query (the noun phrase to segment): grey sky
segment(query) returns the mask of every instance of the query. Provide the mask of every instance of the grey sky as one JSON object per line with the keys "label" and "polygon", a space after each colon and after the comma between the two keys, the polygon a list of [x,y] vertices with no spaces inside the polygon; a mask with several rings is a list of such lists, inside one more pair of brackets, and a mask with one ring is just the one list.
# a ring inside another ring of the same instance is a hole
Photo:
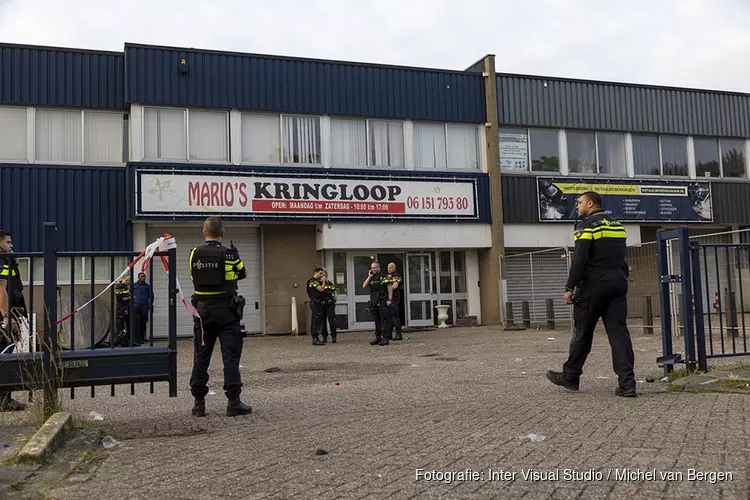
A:
{"label": "grey sky", "polygon": [[626,2],[595,0],[470,0],[462,2],[443,0],[387,0],[369,1],[347,0],[127,0],[0,0],[0,40],[5,42],[116,50],[121,50],[125,41],[131,42],[321,58],[457,69],[462,70],[489,52],[497,55],[497,71],[750,92],[750,0],[630,0]]}

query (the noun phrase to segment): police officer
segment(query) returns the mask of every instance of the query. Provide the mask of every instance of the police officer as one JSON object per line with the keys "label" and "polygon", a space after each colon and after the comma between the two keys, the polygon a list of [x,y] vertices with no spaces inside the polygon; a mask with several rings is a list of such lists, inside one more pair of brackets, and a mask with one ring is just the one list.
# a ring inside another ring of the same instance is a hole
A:
{"label": "police officer", "polygon": [[194,318],[194,364],[190,381],[191,392],[195,399],[192,415],[201,417],[205,415],[205,397],[208,392],[208,369],[217,337],[220,343],[224,370],[224,391],[228,401],[226,416],[248,415],[253,409],[239,400],[242,385],[239,367],[243,340],[240,325],[244,300],[237,292],[237,281],[246,278],[246,268],[233,244],[230,249],[222,245],[224,230],[222,221],[216,217],[208,217],[203,224],[204,244],[190,251],[188,262],[194,287],[193,304],[201,317],[203,330],[198,319]]}
{"label": "police officer", "polygon": [[321,267],[315,267],[313,277],[308,280],[306,284],[307,293],[310,300],[310,306],[312,314],[310,329],[313,345],[318,346],[326,345],[323,340],[326,317],[325,316],[326,312],[324,302],[326,297],[325,288],[325,281],[324,274],[325,270]]}
{"label": "police officer", "polygon": [[116,334],[114,340],[114,345],[126,347],[130,344],[130,301],[131,297],[130,290],[130,280],[128,276],[118,281],[115,287],[116,309]]}
{"label": "police officer", "polygon": [[626,297],[628,289],[628,267],[625,260],[627,251],[625,228],[601,208],[601,198],[596,192],[586,192],[577,199],[578,213],[581,219],[576,223],[574,233],[575,248],[564,295],[564,303],[573,305],[574,326],[568,359],[563,366],[563,372],[548,371],[547,377],[553,383],[570,390],[578,390],[583,367],[592,346],[593,335],[598,319],[602,317],[611,347],[614,370],[618,377],[618,387],[615,392],[617,396],[636,397],[636,382],[634,374],[634,354],[631,340],[626,323]]}
{"label": "police officer", "polygon": [[[21,316],[27,318],[27,312],[21,278],[16,261],[12,256],[13,246],[11,232],[3,229],[0,232],[0,312],[2,316],[0,323],[0,352],[4,351],[9,345],[16,341],[19,331],[16,319]],[[0,411],[25,411],[27,406],[13,399],[10,391],[0,391]],[[12,352],[12,347],[6,352]]]}
{"label": "police officer", "polygon": [[387,300],[387,286],[382,282],[383,278],[381,274],[380,265],[377,261],[373,261],[368,276],[363,284],[363,288],[369,288],[370,294],[370,308],[374,317],[375,325],[375,339],[369,345],[389,345],[391,327],[390,322],[390,312],[386,304]]}
{"label": "police officer", "polygon": [[388,308],[391,324],[395,333],[392,340],[397,341],[403,340],[400,318],[401,289],[402,281],[402,277],[396,270],[396,264],[392,262],[387,266],[388,274],[382,281],[388,288],[388,298],[386,304]]}
{"label": "police officer", "polygon": [[337,343],[337,334],[335,320],[336,290],[335,286],[327,277],[327,270],[323,269],[323,273],[321,276],[321,280],[324,285],[324,297],[323,302],[325,313],[325,321],[322,322],[324,326],[322,336],[323,342],[327,343],[327,334],[328,330],[326,326],[330,328],[332,343]]}

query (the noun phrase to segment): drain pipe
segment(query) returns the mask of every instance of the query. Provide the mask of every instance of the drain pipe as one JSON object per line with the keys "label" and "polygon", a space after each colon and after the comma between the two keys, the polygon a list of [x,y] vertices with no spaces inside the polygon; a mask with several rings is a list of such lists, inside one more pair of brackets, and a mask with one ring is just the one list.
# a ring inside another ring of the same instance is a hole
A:
{"label": "drain pipe", "polygon": [[298,325],[297,308],[296,297],[293,296],[291,303],[291,323],[292,335],[298,335]]}

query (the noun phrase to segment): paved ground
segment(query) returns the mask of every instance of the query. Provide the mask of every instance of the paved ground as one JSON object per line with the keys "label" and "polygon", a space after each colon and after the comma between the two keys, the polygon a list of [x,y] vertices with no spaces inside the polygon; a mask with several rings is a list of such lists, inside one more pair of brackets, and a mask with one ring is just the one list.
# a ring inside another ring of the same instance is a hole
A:
{"label": "paved ground", "polygon": [[[68,405],[81,416],[96,410],[121,443],[89,478],[49,494],[47,498],[164,498],[187,499],[240,498],[553,498],[678,498],[723,499],[748,498],[749,426],[747,419],[750,399],[743,395],[674,393],[666,390],[666,384],[641,382],[650,373],[656,373],[659,337],[634,337],[640,397],[626,400],[612,395],[616,383],[605,336],[598,335],[579,393],[569,393],[548,383],[543,375],[548,368],[559,368],[566,355],[569,333],[536,331],[502,332],[490,327],[409,333],[409,340],[386,347],[370,347],[370,334],[342,334],[340,344],[311,347],[309,337],[270,337],[246,339],[242,367],[246,388],[244,400],[255,409],[251,417],[223,418],[225,400],[221,391],[221,364],[217,351],[211,375],[216,394],[209,397],[209,418],[196,420],[188,415],[192,401],[186,386],[189,373],[189,344],[182,345],[179,398],[165,399],[165,386],[152,395],[142,386],[130,397],[129,386],[110,399],[108,388],[100,389],[94,400],[83,390]],[[477,471],[477,480],[431,481],[415,475],[417,470],[446,472]],[[731,481],[690,480],[689,471],[731,473]],[[560,476],[527,481],[522,473],[529,470]],[[683,474],[682,478],[666,482],[661,475]],[[536,442],[521,438],[531,433],[545,438]],[[282,368],[278,373],[263,372],[269,366]],[[328,455],[314,455],[317,448],[328,450]],[[627,468],[632,477],[619,477]]]}

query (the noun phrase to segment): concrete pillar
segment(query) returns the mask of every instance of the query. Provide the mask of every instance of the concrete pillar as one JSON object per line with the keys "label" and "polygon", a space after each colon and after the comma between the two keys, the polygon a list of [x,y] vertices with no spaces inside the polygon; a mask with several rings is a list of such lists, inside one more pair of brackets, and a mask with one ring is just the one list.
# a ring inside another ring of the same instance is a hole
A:
{"label": "concrete pillar", "polygon": [[480,265],[480,286],[483,324],[502,324],[502,316],[501,312],[504,306],[504,299],[502,295],[502,269],[500,263],[501,257],[504,253],[503,215],[502,204],[502,188],[499,164],[498,118],[498,100],[496,88],[495,55],[488,55],[466,71],[481,73],[484,79],[486,100],[486,123],[484,128],[486,136],[485,142],[486,146],[487,171],[489,175],[490,186],[491,230],[492,247],[488,249],[481,249],[479,253]]}

